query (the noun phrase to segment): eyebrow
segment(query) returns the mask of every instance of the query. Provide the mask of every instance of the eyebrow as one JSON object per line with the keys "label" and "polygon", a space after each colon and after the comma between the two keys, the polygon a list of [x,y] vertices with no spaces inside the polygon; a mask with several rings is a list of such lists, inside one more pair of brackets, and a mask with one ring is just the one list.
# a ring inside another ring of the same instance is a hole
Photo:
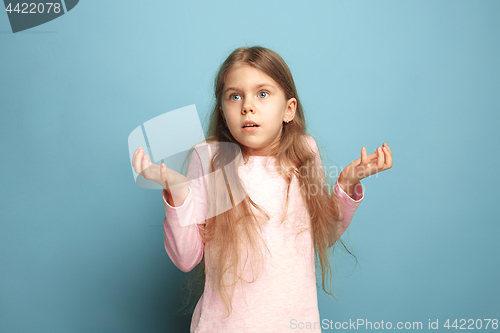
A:
{"label": "eyebrow", "polygon": [[[270,84],[266,83],[262,83],[254,86],[254,89],[258,89],[262,87],[269,87],[274,88],[274,86]],[[239,91],[241,89],[239,89],[235,87],[229,87],[225,89],[223,94],[224,94],[231,90]]]}

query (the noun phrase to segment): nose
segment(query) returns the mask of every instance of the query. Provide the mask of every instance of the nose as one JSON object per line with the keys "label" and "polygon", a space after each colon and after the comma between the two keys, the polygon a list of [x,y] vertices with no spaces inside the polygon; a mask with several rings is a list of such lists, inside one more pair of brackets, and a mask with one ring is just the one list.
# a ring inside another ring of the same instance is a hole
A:
{"label": "nose", "polygon": [[254,113],[254,107],[250,102],[246,102],[243,106],[242,113],[245,114],[248,112]]}

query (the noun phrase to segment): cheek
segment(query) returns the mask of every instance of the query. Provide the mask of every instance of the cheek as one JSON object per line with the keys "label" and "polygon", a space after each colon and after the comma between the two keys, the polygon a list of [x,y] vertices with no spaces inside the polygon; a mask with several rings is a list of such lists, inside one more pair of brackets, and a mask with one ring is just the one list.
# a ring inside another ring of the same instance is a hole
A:
{"label": "cheek", "polygon": [[281,124],[283,121],[285,114],[284,112],[280,112],[276,113],[274,117],[274,121]]}
{"label": "cheek", "polygon": [[228,126],[228,128],[233,132],[239,129],[240,123],[238,120],[230,117],[226,119]]}
{"label": "cheek", "polygon": [[239,115],[239,108],[237,104],[235,103],[227,103],[223,105],[224,114],[226,118],[226,119],[237,118]]}
{"label": "cheek", "polygon": [[233,124],[237,122],[238,121],[238,117],[233,114],[235,113],[227,112],[226,117],[227,122],[231,124]]}

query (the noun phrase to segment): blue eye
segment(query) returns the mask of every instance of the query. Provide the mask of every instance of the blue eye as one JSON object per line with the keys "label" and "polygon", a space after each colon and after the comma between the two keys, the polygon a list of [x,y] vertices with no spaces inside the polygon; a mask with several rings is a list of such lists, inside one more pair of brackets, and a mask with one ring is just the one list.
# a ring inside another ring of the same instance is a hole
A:
{"label": "blue eye", "polygon": [[[259,96],[263,98],[267,97],[268,94],[269,96],[269,92],[265,91],[261,91],[259,94]],[[237,96],[241,98],[239,94],[234,93],[229,96],[229,99],[235,101],[240,99],[238,99],[233,98]],[[265,94],[263,97],[262,94]]]}

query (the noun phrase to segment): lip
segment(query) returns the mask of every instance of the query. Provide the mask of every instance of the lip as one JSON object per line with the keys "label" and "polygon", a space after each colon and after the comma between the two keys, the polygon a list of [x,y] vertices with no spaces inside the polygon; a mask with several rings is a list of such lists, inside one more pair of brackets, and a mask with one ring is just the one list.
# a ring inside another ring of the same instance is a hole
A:
{"label": "lip", "polygon": [[[242,129],[247,132],[252,132],[256,130],[260,127],[261,126],[257,124],[253,121],[251,120],[246,120],[242,126]],[[251,124],[259,126],[259,127],[243,127],[247,125],[247,124]]]}
{"label": "lip", "polygon": [[246,120],[242,126],[242,128],[248,124],[258,125],[259,126],[258,124],[251,120]]}
{"label": "lip", "polygon": [[248,132],[252,132],[260,128],[258,127],[246,127],[241,129],[245,130],[244,131]]}

